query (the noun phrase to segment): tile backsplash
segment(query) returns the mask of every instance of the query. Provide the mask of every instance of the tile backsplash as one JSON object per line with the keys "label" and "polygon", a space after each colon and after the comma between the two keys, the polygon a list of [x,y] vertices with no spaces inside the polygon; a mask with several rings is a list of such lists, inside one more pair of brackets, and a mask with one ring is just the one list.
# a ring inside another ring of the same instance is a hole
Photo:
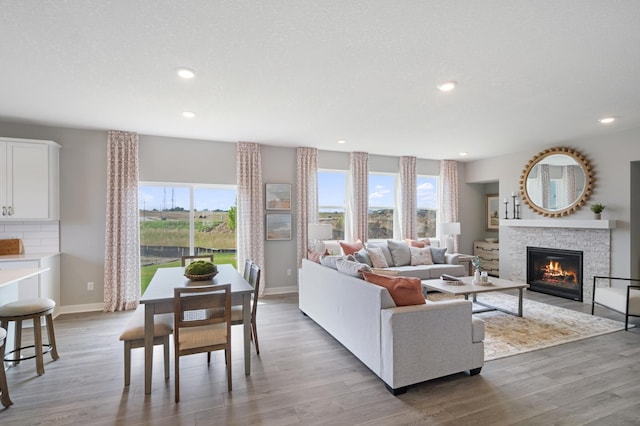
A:
{"label": "tile backsplash", "polygon": [[59,221],[49,221],[37,222],[31,221],[9,222],[4,222],[0,221],[0,239],[12,239],[17,238],[22,240],[24,253],[28,254],[51,253],[60,252],[60,242]]}

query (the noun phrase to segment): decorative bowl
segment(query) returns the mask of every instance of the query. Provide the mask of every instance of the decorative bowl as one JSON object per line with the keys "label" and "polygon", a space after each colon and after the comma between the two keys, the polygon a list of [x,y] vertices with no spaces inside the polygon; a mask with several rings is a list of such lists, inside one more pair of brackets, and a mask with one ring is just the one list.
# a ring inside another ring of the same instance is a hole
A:
{"label": "decorative bowl", "polygon": [[498,242],[498,238],[485,238],[485,241],[490,243],[494,243]]}
{"label": "decorative bowl", "polygon": [[196,275],[185,273],[184,276],[193,281],[203,281],[212,279],[214,276],[218,274],[218,270],[208,274],[200,275]]}

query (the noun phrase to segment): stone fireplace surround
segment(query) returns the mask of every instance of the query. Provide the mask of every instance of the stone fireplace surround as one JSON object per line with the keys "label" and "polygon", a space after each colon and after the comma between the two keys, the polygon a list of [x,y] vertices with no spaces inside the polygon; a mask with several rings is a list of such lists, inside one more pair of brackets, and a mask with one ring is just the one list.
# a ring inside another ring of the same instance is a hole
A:
{"label": "stone fireplace surround", "polygon": [[[561,220],[552,219],[554,220],[529,220],[525,221],[503,220],[500,225],[509,227],[509,236],[506,249],[511,263],[511,276],[506,278],[520,282],[526,282],[527,254],[526,250],[527,246],[583,251],[583,303],[590,303],[592,298],[592,288],[593,276],[599,275],[610,276],[611,228],[615,227],[615,221],[579,221],[585,224],[576,224],[576,221],[567,221],[564,227]],[[589,222],[595,222],[593,227]]]}

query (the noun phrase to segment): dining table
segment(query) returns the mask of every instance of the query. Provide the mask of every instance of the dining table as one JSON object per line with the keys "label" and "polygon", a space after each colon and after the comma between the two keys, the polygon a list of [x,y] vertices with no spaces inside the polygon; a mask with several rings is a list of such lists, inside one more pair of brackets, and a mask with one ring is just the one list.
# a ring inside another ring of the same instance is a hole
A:
{"label": "dining table", "polygon": [[145,306],[145,394],[151,394],[153,362],[154,320],[155,314],[169,313],[173,312],[174,289],[180,287],[231,284],[232,305],[242,305],[244,340],[244,363],[245,375],[250,375],[251,367],[250,345],[251,333],[251,299],[254,289],[231,264],[217,264],[218,273],[211,279],[204,281],[193,281],[184,276],[184,267],[161,267],[157,269],[145,292],[141,296],[140,303]]}

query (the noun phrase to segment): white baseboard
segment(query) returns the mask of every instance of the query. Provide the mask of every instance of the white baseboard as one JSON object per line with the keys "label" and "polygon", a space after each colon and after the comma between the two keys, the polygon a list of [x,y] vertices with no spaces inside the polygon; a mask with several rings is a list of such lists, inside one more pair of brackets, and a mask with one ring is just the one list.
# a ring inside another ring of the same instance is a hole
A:
{"label": "white baseboard", "polygon": [[296,286],[284,286],[282,287],[266,288],[264,294],[267,295],[287,294],[292,293],[297,293],[298,291],[298,287]]}
{"label": "white baseboard", "polygon": [[61,314],[80,313],[88,312],[103,311],[104,307],[104,303],[93,303],[89,304],[69,305],[64,306],[60,306],[56,313],[56,316]]}

